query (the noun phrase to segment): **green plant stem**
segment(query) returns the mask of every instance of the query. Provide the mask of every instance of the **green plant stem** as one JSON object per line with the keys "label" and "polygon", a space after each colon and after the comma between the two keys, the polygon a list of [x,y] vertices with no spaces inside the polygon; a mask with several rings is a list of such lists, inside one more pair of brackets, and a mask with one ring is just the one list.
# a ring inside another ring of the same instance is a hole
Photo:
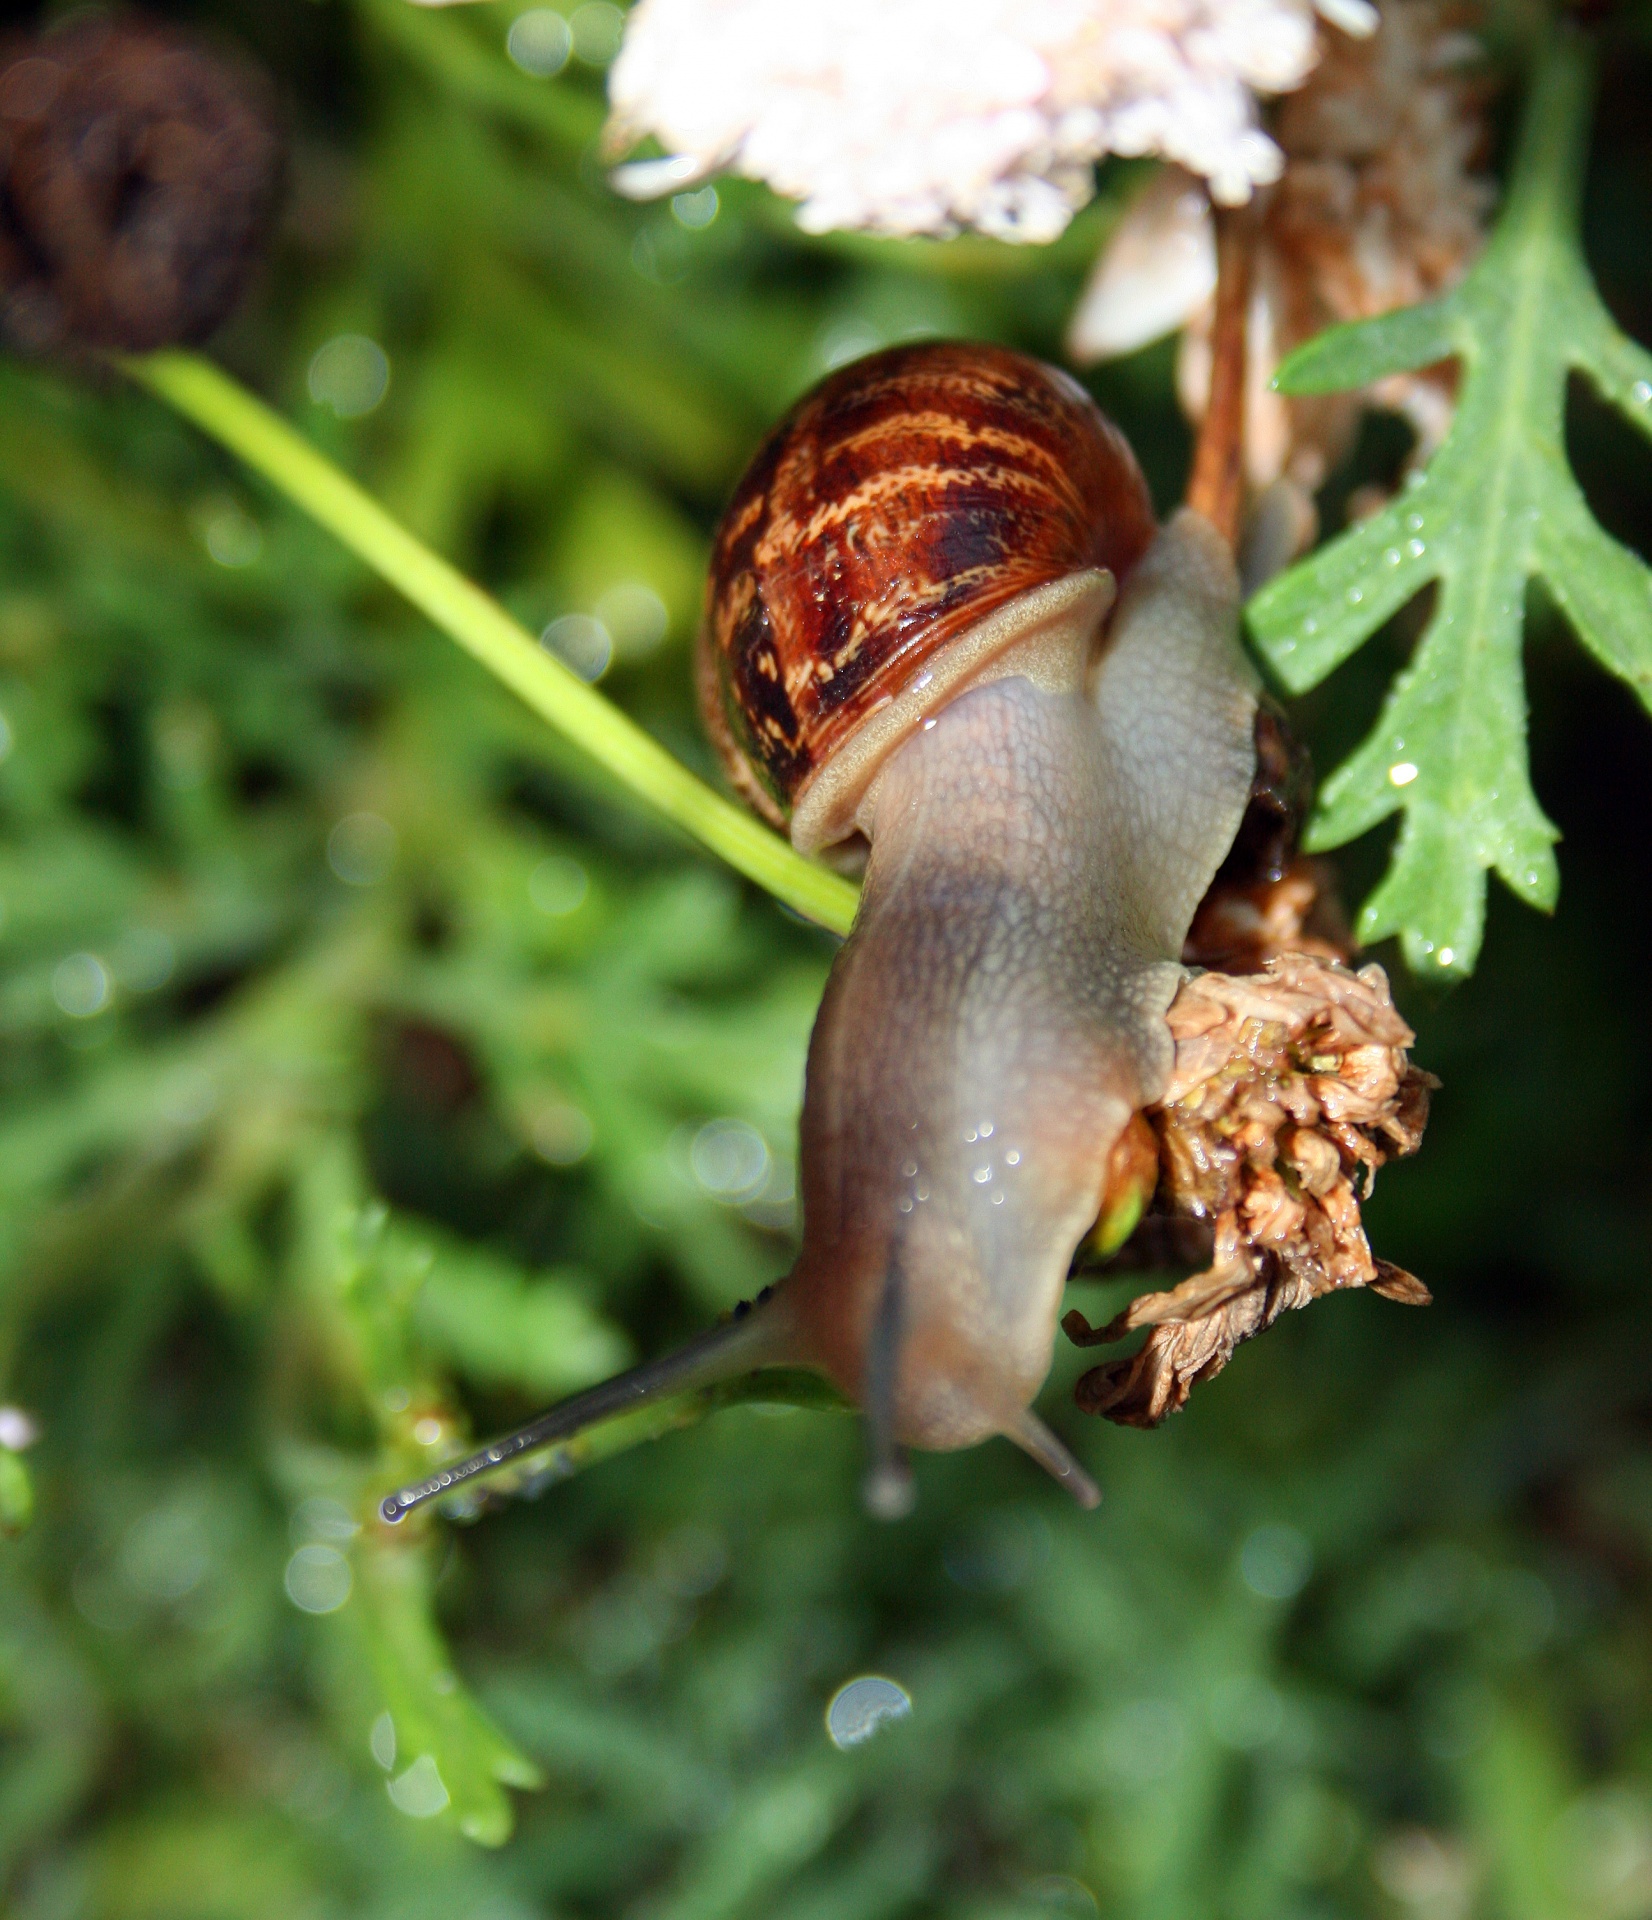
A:
{"label": "green plant stem", "polygon": [[335,536],[545,719],[641,800],[722,860],[802,915],[838,933],[848,932],[859,895],[852,883],[795,853],[782,839],[702,782],[633,721],[548,652],[481,589],[422,543],[278,416],[216,366],[192,353],[166,352],[119,363],[130,376],[214,438]]}

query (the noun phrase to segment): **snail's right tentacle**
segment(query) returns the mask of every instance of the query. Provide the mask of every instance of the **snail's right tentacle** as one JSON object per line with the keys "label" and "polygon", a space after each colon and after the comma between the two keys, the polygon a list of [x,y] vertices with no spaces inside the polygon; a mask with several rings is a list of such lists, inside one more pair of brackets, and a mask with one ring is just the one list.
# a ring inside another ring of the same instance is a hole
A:
{"label": "snail's right tentacle", "polygon": [[763,1367],[800,1364],[791,1316],[782,1296],[772,1295],[665,1355],[566,1399],[523,1427],[469,1456],[387,1496],[379,1507],[382,1519],[394,1525],[416,1508],[468,1484],[545,1445],[569,1439],[600,1422],[675,1395],[720,1383]]}

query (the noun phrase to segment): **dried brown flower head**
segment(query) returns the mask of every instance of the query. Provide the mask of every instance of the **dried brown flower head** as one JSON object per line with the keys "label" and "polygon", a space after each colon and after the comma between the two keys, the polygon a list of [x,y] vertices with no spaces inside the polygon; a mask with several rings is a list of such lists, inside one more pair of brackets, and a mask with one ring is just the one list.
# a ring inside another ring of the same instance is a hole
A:
{"label": "dried brown flower head", "polygon": [[257,79],[167,27],[87,18],[32,39],[13,41],[0,55],[0,323],[13,346],[48,352],[68,345],[136,351],[203,339],[229,315],[267,234],[280,175],[280,146],[265,91]]}
{"label": "dried brown flower head", "polygon": [[1274,955],[1254,974],[1197,974],[1182,987],[1168,1015],[1176,1046],[1175,1072],[1163,1101],[1148,1116],[1159,1143],[1158,1214],[1209,1225],[1214,1243],[1209,1266],[1169,1291],[1141,1296],[1099,1332],[1073,1312],[1063,1324],[1078,1344],[1109,1343],[1142,1326],[1152,1330],[1138,1354],[1091,1370],[1077,1384],[1078,1405],[1124,1424],[1150,1427],[1183,1405],[1193,1384],[1222,1370],[1239,1343],[1266,1328],[1279,1314],[1335,1290],[1366,1285],[1392,1299],[1419,1305],[1430,1297],[1419,1280],[1373,1257],[1361,1222],[1360,1190],[1386,1160],[1416,1151],[1426,1120],[1432,1080],[1406,1057],[1414,1035],[1396,1010],[1381,967],[1354,970],[1332,957],[1298,951]]}
{"label": "dried brown flower head", "polygon": [[[1333,323],[1359,319],[1436,296],[1456,284],[1482,244],[1493,188],[1483,173],[1485,84],[1473,75],[1478,46],[1463,28],[1471,13],[1459,0],[1382,0],[1380,30],[1364,41],[1322,34],[1322,58],[1305,84],[1278,104],[1272,130],[1285,156],[1284,172],[1266,200],[1254,269],[1245,452],[1250,480],[1259,489],[1282,477],[1310,493],[1347,450],[1363,406],[1379,404],[1407,415],[1426,454],[1442,436],[1450,417],[1454,383],[1443,368],[1393,377],[1366,394],[1286,400],[1268,384],[1285,353]],[[1100,259],[1070,328],[1069,348],[1081,362],[1127,351],[1185,321],[1177,380],[1185,409],[1201,417],[1209,387],[1214,248],[1204,196],[1188,175],[1166,168],[1125,216]]]}

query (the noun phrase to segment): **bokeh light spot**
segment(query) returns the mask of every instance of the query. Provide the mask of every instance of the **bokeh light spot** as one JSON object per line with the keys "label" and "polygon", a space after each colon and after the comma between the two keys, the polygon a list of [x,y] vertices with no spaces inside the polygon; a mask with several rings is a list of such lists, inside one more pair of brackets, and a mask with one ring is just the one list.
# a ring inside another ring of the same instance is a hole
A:
{"label": "bokeh light spot", "polygon": [[584,1159],[593,1144],[594,1128],[588,1116],[578,1108],[564,1101],[548,1101],[535,1111],[530,1122],[530,1131],[535,1153],[548,1164],[560,1167],[572,1166]]}
{"label": "bokeh light spot", "polygon": [[554,653],[582,679],[589,683],[599,680],[611,664],[614,648],[612,636],[604,623],[591,615],[574,613],[559,617],[548,624],[541,634],[541,644]]}
{"label": "bokeh light spot", "polygon": [[709,227],[717,218],[720,210],[720,201],[716,188],[709,184],[694,190],[682,192],[673,197],[670,204],[673,217],[686,228],[695,232]]}
{"label": "bokeh light spot", "polygon": [[52,997],[61,1011],[72,1018],[83,1019],[96,1015],[108,1005],[111,997],[110,975],[101,960],[91,952],[81,951],[65,957],[54,969],[51,980]]}
{"label": "bokeh light spot", "polygon": [[605,67],[617,57],[624,34],[625,17],[620,8],[609,0],[589,0],[573,12],[570,23],[573,53],[582,63],[595,67]]}
{"label": "bokeh light spot", "polygon": [[363,334],[345,333],[328,340],[311,358],[307,380],[309,395],[316,404],[328,406],[340,419],[356,419],[370,413],[383,402],[390,384],[390,362],[382,346]]}
{"label": "bokeh light spot", "polygon": [[519,14],[508,30],[506,44],[507,55],[521,71],[537,78],[549,78],[560,72],[569,59],[573,46],[572,30],[562,14],[551,8],[536,7]]}
{"label": "bokeh light spot", "polygon": [[839,1750],[849,1750],[869,1740],[887,1723],[907,1717],[912,1711],[911,1697],[898,1683],[882,1675],[864,1675],[850,1681],[838,1689],[827,1707],[825,1721],[829,1737]]}
{"label": "bokeh light spot", "polygon": [[577,860],[565,855],[552,855],[537,863],[529,875],[528,889],[531,902],[540,912],[552,917],[564,917],[577,911],[588,896],[589,882],[585,867]]}
{"label": "bokeh light spot", "polygon": [[1266,1525],[1253,1531],[1242,1545],[1239,1571],[1244,1584],[1260,1597],[1276,1600],[1287,1600],[1296,1596],[1306,1584],[1312,1572],[1313,1556],[1311,1545],[1301,1532],[1287,1525]]}
{"label": "bokeh light spot", "polygon": [[698,1128],[689,1147],[689,1163],[696,1183],[715,1199],[735,1204],[754,1197],[765,1187],[770,1167],[770,1152],[761,1134],[748,1124],[736,1119],[715,1119]]}
{"label": "bokeh light spot", "polygon": [[623,581],[606,590],[595,602],[595,616],[609,632],[616,653],[626,659],[641,659],[656,651],[668,631],[669,615],[664,600],[654,588],[641,581]]}
{"label": "bokeh light spot", "polygon": [[295,1606],[310,1614],[328,1614],[342,1608],[349,1599],[353,1584],[353,1576],[348,1560],[334,1546],[311,1544],[298,1548],[288,1561],[284,1577],[287,1594]]}
{"label": "bokeh light spot", "polygon": [[232,570],[242,569],[255,563],[263,552],[263,534],[258,524],[236,501],[215,497],[198,507],[195,518],[197,532],[211,559],[219,565]]}
{"label": "bokeh light spot", "polygon": [[356,887],[372,887],[384,878],[394,863],[398,837],[389,822],[369,811],[358,811],[345,816],[334,826],[327,843],[327,859],[332,870],[341,881]]}

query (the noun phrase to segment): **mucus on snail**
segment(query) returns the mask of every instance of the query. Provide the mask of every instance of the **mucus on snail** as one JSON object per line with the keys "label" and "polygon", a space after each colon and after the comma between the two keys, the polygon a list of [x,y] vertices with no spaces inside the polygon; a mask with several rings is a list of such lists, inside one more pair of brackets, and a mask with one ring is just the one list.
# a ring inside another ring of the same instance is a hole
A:
{"label": "mucus on snail", "polygon": [[1189,923],[1238,832],[1253,779],[1256,682],[1238,644],[1238,584],[1231,549],[1206,519],[1185,508],[1158,529],[1135,456],[1081,388],[1062,372],[1000,347],[931,342],[876,354],[828,377],[769,436],[737,489],[716,537],[700,653],[701,704],[736,785],[806,853],[868,848],[859,915],[831,970],[810,1045],[801,1131],[802,1249],[792,1270],[752,1307],[673,1353],[572,1398],[520,1432],[384,1501],[387,1520],[517,1456],[640,1403],[769,1366],[820,1371],[866,1414],[872,1448],[867,1503],[889,1515],[909,1502],[904,1447],[947,1451],[1006,1435],[1090,1505],[1097,1489],[1032,1406],[1051,1366],[1061,1297],[1074,1253],[1105,1205],[1109,1161],[1132,1117],[1162,1094],[1173,1060],[1167,1020]]}

